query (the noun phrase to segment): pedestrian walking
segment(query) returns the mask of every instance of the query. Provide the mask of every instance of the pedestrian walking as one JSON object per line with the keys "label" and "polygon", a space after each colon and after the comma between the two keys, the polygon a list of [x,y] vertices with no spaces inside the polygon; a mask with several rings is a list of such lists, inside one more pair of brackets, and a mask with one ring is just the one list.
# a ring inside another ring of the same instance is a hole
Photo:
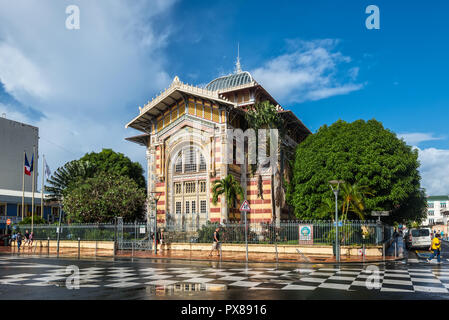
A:
{"label": "pedestrian walking", "polygon": [[29,236],[29,244],[28,242],[29,246],[32,246],[34,237],[34,232],[31,232]]}
{"label": "pedestrian walking", "polygon": [[161,252],[163,250],[163,246],[165,243],[164,234],[164,230],[165,232],[164,228],[161,228],[160,231],[160,237],[159,235],[160,241],[159,239],[160,243],[160,248]]}
{"label": "pedestrian walking", "polygon": [[25,237],[25,241],[24,245],[25,245],[29,243],[29,232],[27,229],[24,235]]}
{"label": "pedestrian walking", "polygon": [[430,249],[431,250],[433,251],[429,259],[427,259],[427,262],[430,262],[436,255],[438,263],[441,263],[440,252],[441,245],[441,241],[440,239],[441,235],[440,234],[436,234],[436,236],[432,239],[432,243]]}
{"label": "pedestrian walking", "polygon": [[217,256],[220,256],[220,246],[221,246],[220,242],[220,238],[219,233],[220,229],[221,228],[217,227],[214,233],[213,238],[213,242],[211,250],[209,256],[213,256],[212,255],[213,250],[217,250]]}
{"label": "pedestrian walking", "polygon": [[442,229],[441,234],[441,239],[444,239],[444,232]]}
{"label": "pedestrian walking", "polygon": [[18,232],[15,238],[16,238],[17,245],[18,249],[18,251],[20,251],[20,247],[22,243],[22,236],[20,232]]}

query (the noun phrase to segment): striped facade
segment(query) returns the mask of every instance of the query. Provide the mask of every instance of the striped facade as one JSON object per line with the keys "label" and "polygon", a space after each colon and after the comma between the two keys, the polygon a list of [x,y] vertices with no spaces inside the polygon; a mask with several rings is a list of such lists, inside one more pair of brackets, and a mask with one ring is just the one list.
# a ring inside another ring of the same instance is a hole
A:
{"label": "striped facade", "polygon": [[[213,88],[221,88],[214,91],[184,84],[176,76],[171,86],[142,108],[139,106],[139,115],[126,125],[144,133],[126,140],[137,143],[146,148],[147,161],[148,195],[150,200],[157,194],[157,219],[159,224],[170,223],[196,223],[203,224],[207,222],[241,221],[239,209],[230,209],[222,196],[215,205],[212,200],[212,189],[214,181],[225,178],[230,173],[241,183],[252,211],[247,216],[250,222],[268,222],[288,217],[289,209],[285,202],[275,201],[274,195],[280,179],[271,169],[259,170],[252,172],[246,160],[245,164],[236,164],[235,160],[236,146],[227,142],[227,135],[229,130],[246,128],[245,111],[248,106],[260,101],[269,100],[276,106],[276,101],[256,82],[248,75],[244,79],[245,83],[235,81],[224,77],[226,83],[235,84],[232,88],[225,87],[220,83],[214,82]],[[288,120],[292,130],[287,140],[294,145],[302,141],[310,132],[290,111],[286,111],[278,106],[278,112]],[[234,158],[232,163],[227,164],[225,160],[233,153]],[[149,211],[154,212],[150,205]]]}

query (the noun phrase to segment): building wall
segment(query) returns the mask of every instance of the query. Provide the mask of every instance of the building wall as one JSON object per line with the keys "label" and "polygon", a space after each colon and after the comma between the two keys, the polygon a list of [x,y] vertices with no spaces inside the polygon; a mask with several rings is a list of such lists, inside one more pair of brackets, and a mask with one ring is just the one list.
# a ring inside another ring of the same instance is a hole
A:
{"label": "building wall", "polygon": [[[26,152],[28,160],[31,165],[31,160],[33,152],[33,146],[36,146],[36,155],[38,154],[38,128],[25,124],[0,117],[0,189],[17,190],[22,190],[22,186],[24,151]],[[32,191],[32,176],[25,175],[25,191]],[[35,190],[37,190],[38,164],[38,157],[35,156],[34,163],[34,170],[36,170],[35,181]]]}
{"label": "building wall", "polygon": [[[242,177],[242,165],[231,164],[227,165],[222,162],[226,155],[227,149],[225,135],[219,129],[206,132],[207,128],[194,128],[185,126],[181,128],[173,128],[174,134],[167,137],[163,142],[158,141],[157,145],[149,146],[150,154],[154,152],[154,159],[150,158],[148,166],[151,170],[148,177],[154,177],[154,183],[149,179],[148,190],[157,192],[159,196],[157,210],[159,223],[165,222],[166,213],[176,218],[176,202],[180,201],[174,190],[174,182],[199,181],[207,181],[208,187],[207,219],[212,222],[220,222],[224,217],[225,206],[221,198],[216,205],[212,201],[212,189],[215,181],[224,178],[229,173],[233,174],[238,181]],[[262,197],[259,193],[258,176],[251,177],[248,173],[246,183],[246,195],[252,209],[248,216],[248,220],[252,222],[270,222],[273,217],[272,186],[271,175],[262,175]],[[180,149],[185,143],[198,149],[207,159],[207,172],[174,177],[173,162]],[[228,220],[241,220],[240,211],[236,209],[230,209]],[[193,200],[189,197],[202,197],[203,195],[184,195],[182,205],[184,210],[186,200]],[[184,142],[183,130],[189,133]],[[195,199],[197,210],[200,204],[199,199]]]}
{"label": "building wall", "polygon": [[428,226],[439,224],[443,224],[446,220],[442,214],[443,211],[449,211],[449,196],[442,196],[438,197],[428,197],[427,215],[426,219],[423,223],[423,225]]}

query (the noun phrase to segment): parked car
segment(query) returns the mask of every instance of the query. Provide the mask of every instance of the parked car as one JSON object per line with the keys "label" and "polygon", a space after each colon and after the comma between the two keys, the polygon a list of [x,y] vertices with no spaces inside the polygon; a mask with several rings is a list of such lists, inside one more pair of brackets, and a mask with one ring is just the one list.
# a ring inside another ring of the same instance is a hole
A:
{"label": "parked car", "polygon": [[406,239],[406,243],[407,249],[418,248],[423,248],[428,249],[431,245],[431,240],[432,240],[430,228],[411,228],[408,232]]}

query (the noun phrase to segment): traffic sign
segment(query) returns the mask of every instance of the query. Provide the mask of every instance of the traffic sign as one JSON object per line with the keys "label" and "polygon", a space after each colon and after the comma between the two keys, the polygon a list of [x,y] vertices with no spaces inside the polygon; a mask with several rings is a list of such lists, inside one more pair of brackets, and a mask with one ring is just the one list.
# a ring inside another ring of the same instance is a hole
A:
{"label": "traffic sign", "polygon": [[389,216],[389,211],[372,211],[371,215],[374,216]]}
{"label": "traffic sign", "polygon": [[6,222],[7,225],[9,226],[11,223],[11,219],[7,219]]}
{"label": "traffic sign", "polygon": [[244,200],[244,201],[241,206],[240,209],[240,211],[244,211],[249,212],[251,210],[249,204],[247,200]]}

